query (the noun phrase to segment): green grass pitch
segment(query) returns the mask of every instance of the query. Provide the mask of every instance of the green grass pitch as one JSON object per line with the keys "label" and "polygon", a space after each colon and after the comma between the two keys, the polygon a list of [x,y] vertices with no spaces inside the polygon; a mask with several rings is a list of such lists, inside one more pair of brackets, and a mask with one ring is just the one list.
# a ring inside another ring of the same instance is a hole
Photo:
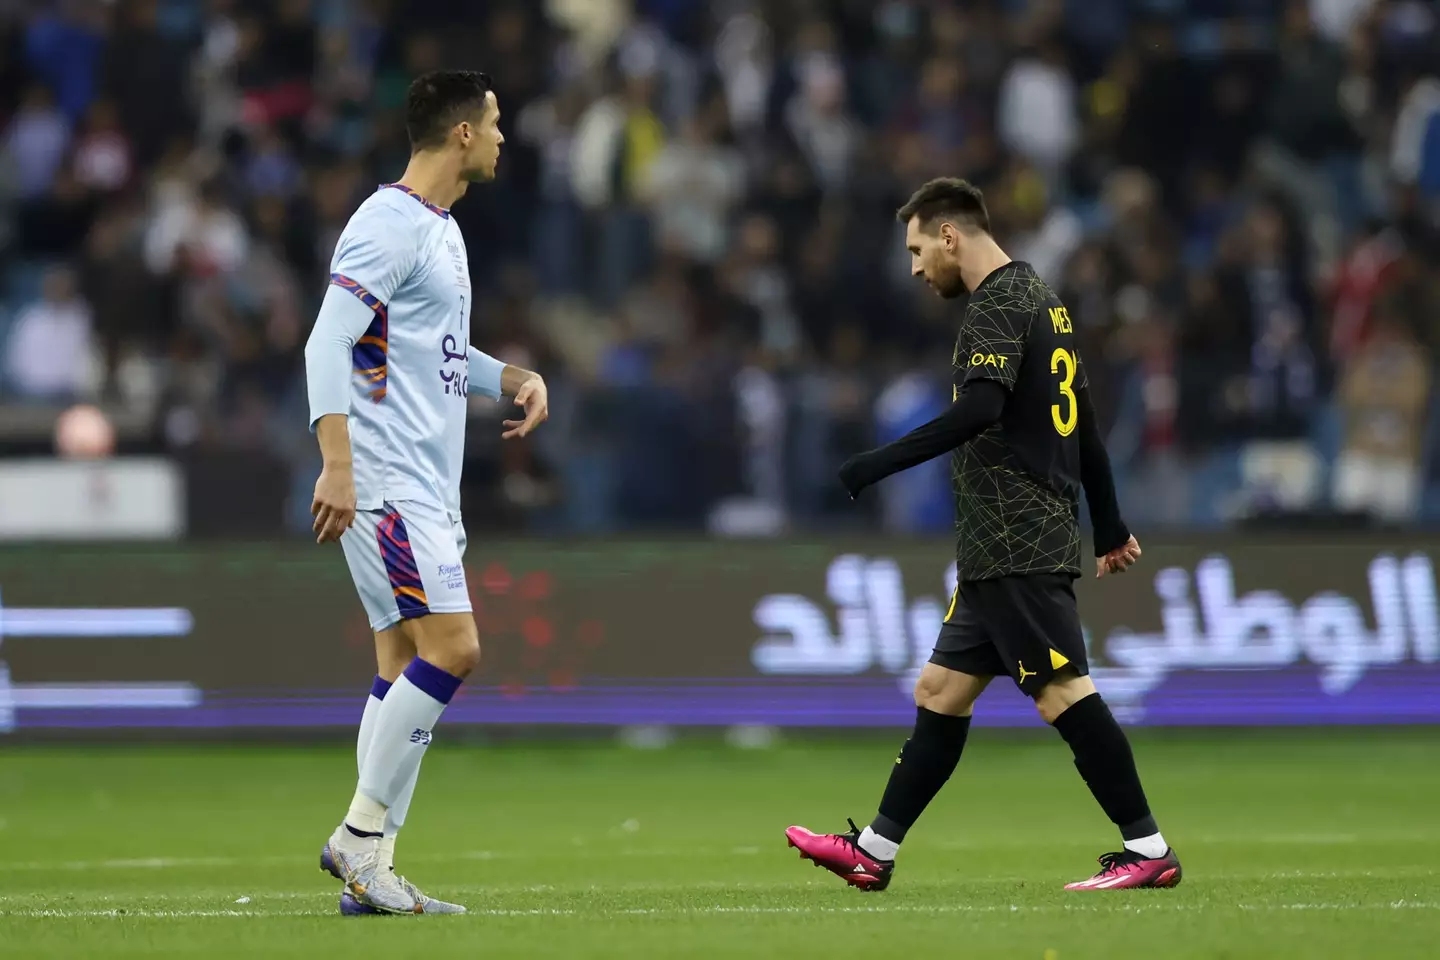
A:
{"label": "green grass pitch", "polygon": [[8,958],[179,957],[753,958],[958,956],[1080,960],[1087,958],[1388,958],[1440,956],[1440,750],[1434,730],[1137,735],[1136,749],[1156,813],[1184,860],[1186,879],[1176,890],[1072,895],[1059,887],[1090,872],[1095,856],[1117,843],[1056,739],[978,731],[955,778],[908,840],[890,892],[862,895],[800,860],[784,843],[782,829],[793,821],[828,830],[870,817],[900,738],[870,734],[849,742],[813,741],[750,752],[686,739],[664,750],[638,751],[612,746],[478,746],[444,742],[430,752],[397,860],[428,891],[469,904],[469,917],[344,919],[336,913],[337,884],[316,869],[319,846],[342,814],[353,785],[353,752],[347,747],[10,747],[0,754],[0,955]]}

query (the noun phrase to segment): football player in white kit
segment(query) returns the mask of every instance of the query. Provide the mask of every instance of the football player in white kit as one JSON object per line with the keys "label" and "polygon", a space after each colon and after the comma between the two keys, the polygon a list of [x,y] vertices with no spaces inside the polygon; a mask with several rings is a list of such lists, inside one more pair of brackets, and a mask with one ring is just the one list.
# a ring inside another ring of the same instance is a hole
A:
{"label": "football player in white kit", "polygon": [[505,421],[505,438],[524,437],[548,417],[547,387],[539,374],[502,363],[470,345],[471,293],[464,240],[448,209],[473,182],[493,179],[503,138],[498,127],[499,108],[488,77],[471,71],[439,71],[417,78],[408,91],[405,120],[413,154],[401,180],[378,188],[354,213],[336,245],[329,286],[305,351],[310,417],[325,462],[311,505],[318,543],[338,540],[375,634],[378,671],[361,720],[357,748],[358,786],[343,821],[322,849],[321,867],[343,881],[341,913],[463,913],[465,908],[427,897],[393,870],[395,836],[405,820],[423,756],[437,720],[481,654],[462,562],[466,539],[460,513],[459,488],[469,393],[513,397],[524,418]]}

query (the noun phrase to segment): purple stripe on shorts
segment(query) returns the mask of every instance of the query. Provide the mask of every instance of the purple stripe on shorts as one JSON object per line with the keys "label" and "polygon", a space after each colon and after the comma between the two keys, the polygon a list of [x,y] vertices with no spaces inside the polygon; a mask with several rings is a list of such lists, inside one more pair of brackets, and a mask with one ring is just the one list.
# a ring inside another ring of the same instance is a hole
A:
{"label": "purple stripe on shorts", "polygon": [[401,619],[411,619],[430,614],[427,598],[403,518],[395,508],[387,505],[387,513],[377,527],[378,545]]}

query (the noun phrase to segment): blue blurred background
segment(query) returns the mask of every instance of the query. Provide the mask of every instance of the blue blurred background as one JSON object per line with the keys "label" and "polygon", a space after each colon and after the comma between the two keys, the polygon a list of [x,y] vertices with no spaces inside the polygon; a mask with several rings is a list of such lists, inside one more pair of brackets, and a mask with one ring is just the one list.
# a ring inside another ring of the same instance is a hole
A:
{"label": "blue blurred background", "polygon": [[985,187],[1001,245],[1034,265],[1068,301],[1109,433],[1125,510],[1136,528],[1213,527],[1260,515],[1301,523],[1440,523],[1440,404],[1433,377],[1440,343],[1440,9],[1421,0],[552,0],[114,0],[0,1],[0,458],[50,455],[59,412],[78,402],[97,403],[115,429],[120,454],[162,456],[182,470],[184,534],[261,537],[306,530],[317,456],[305,426],[302,350],[338,232],[360,200],[406,164],[401,107],[409,79],[436,66],[483,68],[496,78],[507,140],[498,184],[471,192],[457,207],[478,292],[473,338],[486,351],[546,373],[554,418],[529,446],[499,443],[501,408],[476,403],[464,506],[476,529],[563,534],[657,529],[745,534],[830,530],[944,533],[952,519],[943,461],[895,479],[859,506],[844,498],[833,472],[847,454],[924,422],[943,405],[958,310],[912,280],[892,210],[923,180],[963,175]]}

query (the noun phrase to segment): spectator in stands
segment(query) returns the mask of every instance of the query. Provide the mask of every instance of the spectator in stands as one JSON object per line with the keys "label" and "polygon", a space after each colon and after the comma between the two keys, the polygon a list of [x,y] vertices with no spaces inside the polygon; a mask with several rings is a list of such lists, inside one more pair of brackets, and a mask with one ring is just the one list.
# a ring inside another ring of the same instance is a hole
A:
{"label": "spectator in stands", "polygon": [[84,124],[76,140],[73,159],[74,176],[82,187],[100,194],[114,194],[129,184],[133,169],[132,149],[129,140],[120,124],[118,113],[112,100],[101,99],[91,105]]}
{"label": "spectator in stands", "polygon": [[55,92],[58,105],[69,123],[78,123],[84,116],[95,94],[98,62],[104,46],[105,5],[94,0],[54,0],[48,3],[36,5],[40,8],[25,29],[25,58],[32,75]]}
{"label": "spectator in stands", "polygon": [[146,263],[156,275],[167,275],[177,270],[193,276],[209,276],[229,273],[242,265],[248,253],[249,238],[244,223],[226,202],[223,187],[216,181],[210,181],[192,198],[183,196],[155,211],[145,238]]}
{"label": "spectator in stands", "polygon": [[1440,76],[1433,73],[1412,75],[1400,102],[1391,149],[1391,170],[1397,181],[1404,186],[1415,188],[1432,201],[1440,201]]}
{"label": "spectator in stands", "polygon": [[19,197],[32,198],[48,191],[64,159],[70,140],[70,125],[57,107],[49,88],[35,83],[25,92],[18,111],[11,120],[5,135],[5,150],[9,154],[17,176]]}
{"label": "spectator in stands", "polygon": [[45,276],[41,300],[21,310],[10,334],[5,351],[5,383],[8,391],[25,400],[33,402],[64,403],[94,395],[99,385],[100,365],[93,337],[91,308],[78,291],[74,273],[67,267],[54,267]]}
{"label": "spectator in stands", "polygon": [[1395,523],[1412,517],[1417,505],[1421,468],[1422,440],[1431,388],[1431,363],[1392,299],[1378,305],[1372,336],[1347,363],[1342,376],[1339,399],[1344,419],[1345,441],[1335,469],[1334,500],[1340,509],[1366,512]]}
{"label": "spectator in stands", "polygon": [[1287,191],[1293,202],[1309,211],[1314,241],[1327,261],[1339,254],[1339,198],[1331,176],[1331,160],[1356,151],[1360,143],[1341,103],[1342,81],[1345,75],[1345,59],[1341,48],[1320,33],[1310,15],[1306,0],[1288,0],[1284,9],[1279,47],[1279,71],[1269,95],[1265,140],[1268,150],[1262,157],[1263,165],[1277,186]]}
{"label": "spectator in stands", "polygon": [[1074,79],[1066,67],[1063,49],[1052,41],[1018,59],[1007,74],[1001,89],[997,112],[997,122],[1002,142],[1041,171],[1049,183],[1056,185],[1077,144],[1079,136]]}
{"label": "spectator in stands", "polygon": [[638,60],[628,65],[619,92],[599,98],[579,119],[574,134],[570,187],[581,206],[592,212],[599,230],[600,242],[593,255],[599,266],[598,294],[606,305],[618,302],[630,286],[641,280],[649,252],[649,223],[633,206],[650,167],[665,146],[666,130],[654,108],[657,90],[656,65]]}
{"label": "spectator in stands", "polygon": [[119,24],[105,49],[104,81],[106,93],[115,100],[125,129],[130,133],[139,161],[149,164],[159,157],[173,136],[185,129],[190,121],[188,95],[192,52],[182,40],[163,31],[158,22],[159,9],[158,0],[131,0],[117,5]]}
{"label": "spectator in stands", "polygon": [[847,110],[845,80],[841,63],[827,50],[817,50],[804,57],[799,66],[799,91],[792,97],[785,110],[786,131],[798,146],[822,187],[829,192],[843,191],[847,187],[860,145],[859,131]]}
{"label": "spectator in stands", "polygon": [[648,205],[656,228],[656,241],[661,247],[679,252],[694,261],[713,264],[722,258],[729,244],[728,228],[733,206],[740,200],[745,184],[745,169],[738,153],[720,142],[723,104],[715,102],[707,111],[685,121],[680,137],[668,142],[644,174],[637,191],[641,200]]}

